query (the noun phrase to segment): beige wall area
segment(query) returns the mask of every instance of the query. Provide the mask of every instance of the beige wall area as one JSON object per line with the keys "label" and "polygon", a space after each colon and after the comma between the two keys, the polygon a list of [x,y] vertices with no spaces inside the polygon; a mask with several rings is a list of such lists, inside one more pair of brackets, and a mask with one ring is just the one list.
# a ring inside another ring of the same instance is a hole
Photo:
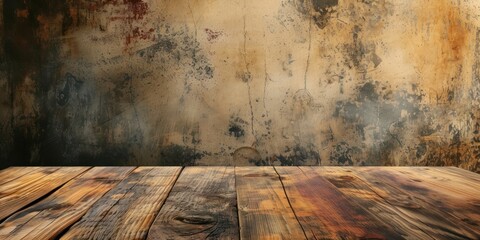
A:
{"label": "beige wall area", "polygon": [[3,165],[28,164],[104,165],[318,165],[457,166],[474,171],[480,170],[480,2],[452,0],[263,0],[175,0],[70,0],[57,2],[43,1],[4,1],[2,8],[2,55],[0,67],[0,86],[3,90],[0,120],[2,134],[0,148]]}

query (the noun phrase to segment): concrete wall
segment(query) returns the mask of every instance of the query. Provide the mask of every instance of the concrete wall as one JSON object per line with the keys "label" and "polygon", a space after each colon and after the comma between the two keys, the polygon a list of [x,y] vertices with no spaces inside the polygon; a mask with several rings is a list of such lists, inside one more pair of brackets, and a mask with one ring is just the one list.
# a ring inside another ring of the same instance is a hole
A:
{"label": "concrete wall", "polygon": [[0,142],[2,164],[65,164],[218,165],[452,165],[480,172],[480,2],[449,0],[264,0],[201,0],[107,0],[27,1],[13,0],[3,2],[2,62],[0,66],[1,108],[0,119],[2,135]]}

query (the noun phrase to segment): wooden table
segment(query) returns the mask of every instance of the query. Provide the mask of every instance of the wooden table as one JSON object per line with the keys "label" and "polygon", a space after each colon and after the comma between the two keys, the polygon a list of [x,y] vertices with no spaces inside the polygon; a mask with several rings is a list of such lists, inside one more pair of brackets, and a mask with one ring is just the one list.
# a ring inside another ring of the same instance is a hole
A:
{"label": "wooden table", "polygon": [[200,239],[367,239],[480,239],[480,175],[453,167],[440,168],[432,167],[184,167],[13,167],[0,171],[0,239]]}

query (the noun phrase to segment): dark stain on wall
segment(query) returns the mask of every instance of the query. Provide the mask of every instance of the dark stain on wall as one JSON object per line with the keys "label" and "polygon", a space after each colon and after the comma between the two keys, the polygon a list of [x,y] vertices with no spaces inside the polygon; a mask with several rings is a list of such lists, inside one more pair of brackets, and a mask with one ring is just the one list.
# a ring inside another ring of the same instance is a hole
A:
{"label": "dark stain on wall", "polygon": [[238,138],[239,138],[245,135],[245,131],[243,130],[241,126],[240,126],[235,123],[234,123],[230,125],[228,130],[230,135],[235,137]]}
{"label": "dark stain on wall", "polygon": [[[337,163],[343,165],[353,165],[354,163],[352,159],[352,154],[353,154],[360,149],[352,148],[346,142],[342,142],[338,144],[332,149],[332,151],[330,157],[330,161],[335,164]],[[364,165],[363,161],[360,165]]]}
{"label": "dark stain on wall", "polygon": [[318,28],[323,29],[327,26],[330,20],[335,14],[335,8],[338,4],[338,0],[296,0],[295,4],[297,8],[297,10],[303,14],[307,17],[312,19]]}
{"label": "dark stain on wall", "polygon": [[228,131],[229,135],[234,137],[237,138],[237,139],[242,137],[245,136],[245,128],[249,127],[248,126],[248,122],[238,117],[232,116],[228,127]]}
{"label": "dark stain on wall", "polygon": [[195,149],[183,146],[177,145],[170,145],[160,149],[160,158],[157,163],[158,165],[175,166],[190,166],[195,165],[195,161],[202,158],[202,156],[206,154],[205,152],[199,152]]}
{"label": "dark stain on wall", "polygon": [[321,161],[320,154],[315,150],[314,146],[310,145],[306,147],[296,145],[292,147],[286,147],[283,153],[279,155],[275,155],[271,164],[278,164],[282,166],[290,166],[309,165],[308,162],[312,162],[315,165],[320,165]]}

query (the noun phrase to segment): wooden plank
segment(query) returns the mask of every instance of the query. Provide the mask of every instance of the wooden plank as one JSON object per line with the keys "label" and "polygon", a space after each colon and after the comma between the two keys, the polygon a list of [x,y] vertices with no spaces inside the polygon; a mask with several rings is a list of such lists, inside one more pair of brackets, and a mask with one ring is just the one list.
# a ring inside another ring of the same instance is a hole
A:
{"label": "wooden plank", "polygon": [[70,228],[60,239],[145,239],[150,226],[181,171],[181,167],[139,167],[133,171],[130,175],[111,190],[91,207],[90,209],[81,220]]}
{"label": "wooden plank", "polygon": [[280,176],[292,207],[296,215],[306,234],[308,239],[401,239],[400,235],[374,217],[355,203],[351,203],[344,194],[325,178],[315,173],[311,168],[287,167],[274,167]]}
{"label": "wooden plank", "polygon": [[278,175],[272,167],[235,167],[238,209],[240,230],[240,235],[242,239],[305,239],[306,237],[289,203],[281,182]]}
{"label": "wooden plank", "polygon": [[354,171],[368,182],[374,187],[381,190],[377,193],[405,214],[414,219],[420,224],[424,224],[421,229],[436,239],[480,239],[480,205],[474,205],[480,203],[480,195],[473,195],[467,192],[460,194],[462,191],[462,186],[458,185],[456,190],[448,183],[434,180],[422,171],[414,168],[406,169],[400,169],[384,167],[376,168],[355,168]]}
{"label": "wooden plank", "polygon": [[[421,183],[427,185],[433,189],[442,189],[443,192],[447,192],[454,197],[458,198],[473,199],[478,199],[478,196],[480,196],[480,179],[476,180],[471,179],[467,176],[463,175],[465,170],[461,170],[460,172],[445,170],[441,167],[430,167],[420,168],[408,168],[394,172],[400,173],[405,176],[409,178],[413,183]],[[386,168],[389,173],[391,169]],[[415,177],[420,176],[417,178]]]}
{"label": "wooden plank", "polygon": [[[318,174],[324,177],[339,189],[343,194],[347,196],[349,201],[356,203],[373,216],[384,223],[389,225],[392,229],[406,239],[434,239],[429,235],[427,234],[420,228],[425,227],[423,223],[417,221],[404,214],[395,207],[389,204],[381,195],[382,191],[371,186],[366,181],[355,174],[350,167],[323,167],[311,169]],[[303,169],[308,167],[300,167]]]}
{"label": "wooden plank", "polygon": [[62,168],[53,170],[52,171],[47,168],[38,168],[42,171],[36,171],[30,172],[14,181],[8,182],[0,186],[0,220],[2,220],[19,210],[38,199],[58,188],[73,178],[89,169],[86,167],[66,167]]}
{"label": "wooden plank", "polygon": [[445,170],[443,171],[454,173],[463,178],[471,179],[472,180],[477,182],[480,181],[480,173],[476,172],[472,172],[461,168],[455,167],[437,167],[433,169],[441,170]]}
{"label": "wooden plank", "polygon": [[102,196],[130,173],[135,168],[131,167],[95,167],[72,180],[48,197],[38,203],[7,218],[0,226],[0,239],[52,239],[81,218],[92,205]]}
{"label": "wooden plank", "polygon": [[477,196],[480,192],[480,174],[471,172],[466,170],[454,167],[429,167],[429,171],[423,171],[429,173],[434,173],[433,175],[431,174],[432,178],[437,179],[445,183],[446,182],[455,183],[456,187],[460,185],[464,187],[468,187],[468,191],[473,191]]}
{"label": "wooden plank", "polygon": [[176,183],[150,230],[147,239],[238,239],[238,225],[236,203],[235,182],[234,167],[187,167],[183,171]]}
{"label": "wooden plank", "polygon": [[11,181],[9,181],[1,185],[0,186],[0,196],[5,196],[11,193],[13,193],[20,189],[21,189],[56,171],[61,168],[57,167],[43,167],[45,168],[40,168],[35,171],[32,172],[24,175]]}
{"label": "wooden plank", "polygon": [[417,175],[421,175],[434,182],[442,182],[442,184],[446,184],[454,190],[459,186],[467,188],[464,192],[468,192],[472,191],[472,193],[477,194],[480,192],[480,174],[475,173],[462,169],[455,167],[375,167],[383,170],[394,170],[397,172],[409,175],[413,178]]}
{"label": "wooden plank", "polygon": [[0,185],[2,185],[25,175],[29,173],[41,169],[38,167],[10,167],[0,171]]}

